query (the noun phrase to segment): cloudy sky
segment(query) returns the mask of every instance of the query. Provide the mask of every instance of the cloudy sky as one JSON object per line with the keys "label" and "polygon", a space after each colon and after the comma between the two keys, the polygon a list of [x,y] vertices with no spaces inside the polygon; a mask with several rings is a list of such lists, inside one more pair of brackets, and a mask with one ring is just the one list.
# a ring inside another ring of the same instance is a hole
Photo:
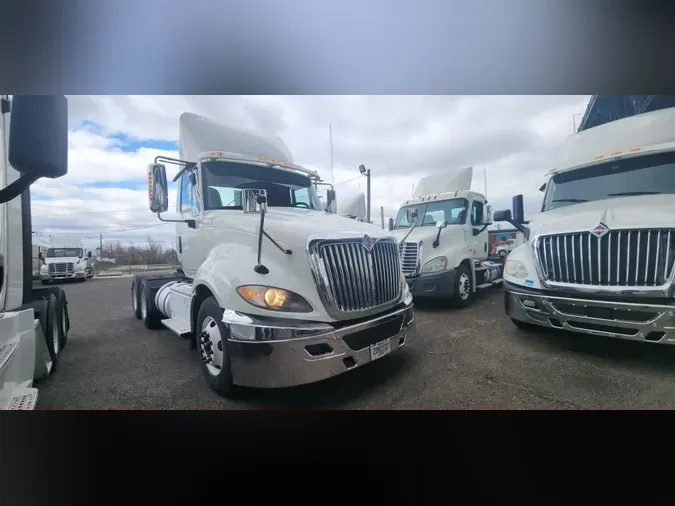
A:
{"label": "cloudy sky", "polygon": [[[509,207],[512,194],[524,193],[526,215],[533,216],[542,199],[538,189],[552,163],[552,152],[573,130],[574,114],[578,123],[590,96],[69,96],[70,126],[69,173],[59,180],[39,180],[32,189],[34,231],[43,236],[61,232],[82,234],[88,247],[97,247],[99,238],[141,244],[150,238],[173,245],[172,225],[161,225],[147,209],[146,166],[158,155],[177,157],[178,116],[188,111],[279,136],[288,144],[296,163],[319,170],[325,180],[334,181],[340,200],[365,190],[365,179],[357,177],[360,163],[372,170],[372,219],[379,224],[380,206],[384,206],[385,220],[394,215],[401,202],[410,196],[417,180],[425,175],[470,166],[474,167],[473,189],[484,191],[483,168],[487,169],[487,196],[495,209]],[[331,172],[329,124],[333,130],[334,176]],[[171,193],[170,210],[175,208],[175,188]]]}

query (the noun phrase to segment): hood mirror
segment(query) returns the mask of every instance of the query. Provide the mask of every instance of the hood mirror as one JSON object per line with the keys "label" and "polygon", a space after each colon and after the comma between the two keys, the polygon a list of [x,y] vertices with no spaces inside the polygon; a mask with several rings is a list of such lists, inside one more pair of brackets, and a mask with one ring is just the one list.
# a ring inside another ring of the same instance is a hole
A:
{"label": "hood mirror", "polygon": [[245,213],[260,213],[267,210],[267,192],[263,189],[244,189],[242,191],[243,209]]}
{"label": "hood mirror", "polygon": [[393,218],[389,218],[388,223],[388,230],[391,231],[394,229],[394,222]]}
{"label": "hood mirror", "polygon": [[436,223],[436,227],[439,229],[443,229],[447,227],[447,221],[445,220],[441,221],[437,221]]}

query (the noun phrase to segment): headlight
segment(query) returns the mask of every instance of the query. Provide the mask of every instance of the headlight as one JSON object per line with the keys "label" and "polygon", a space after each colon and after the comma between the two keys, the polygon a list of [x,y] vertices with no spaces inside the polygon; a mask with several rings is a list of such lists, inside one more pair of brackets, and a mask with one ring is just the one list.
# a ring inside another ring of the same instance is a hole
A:
{"label": "headlight", "polygon": [[447,270],[447,259],[444,255],[433,259],[425,263],[421,270],[421,273],[430,273],[441,272]]}
{"label": "headlight", "polygon": [[40,272],[46,272],[44,273],[48,272],[48,266],[44,264],[40,267]]}
{"label": "headlight", "polygon": [[237,288],[237,291],[244,300],[253,305],[264,309],[291,312],[312,312],[312,307],[303,297],[293,292],[278,288],[258,285],[245,285]]}
{"label": "headlight", "polygon": [[525,265],[521,262],[514,260],[507,259],[505,265],[504,269],[506,273],[517,278],[522,279],[526,278],[530,275]]}

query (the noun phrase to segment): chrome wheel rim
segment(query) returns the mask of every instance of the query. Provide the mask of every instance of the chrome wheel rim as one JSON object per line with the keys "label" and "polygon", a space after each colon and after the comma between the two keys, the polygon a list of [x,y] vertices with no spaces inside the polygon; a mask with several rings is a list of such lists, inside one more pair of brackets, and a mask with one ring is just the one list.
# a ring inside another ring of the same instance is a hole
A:
{"label": "chrome wheel rim", "polygon": [[466,273],[462,273],[459,277],[458,287],[460,298],[465,301],[470,295],[470,281],[469,277]]}
{"label": "chrome wheel rim", "polygon": [[132,289],[132,306],[134,313],[136,313],[138,309],[137,291],[136,290],[134,286]]}
{"label": "chrome wheel rim", "polygon": [[218,325],[214,318],[207,316],[203,322],[199,339],[199,348],[204,362],[208,371],[211,375],[216,376],[221,372],[224,361],[225,352],[224,351],[225,344]]}

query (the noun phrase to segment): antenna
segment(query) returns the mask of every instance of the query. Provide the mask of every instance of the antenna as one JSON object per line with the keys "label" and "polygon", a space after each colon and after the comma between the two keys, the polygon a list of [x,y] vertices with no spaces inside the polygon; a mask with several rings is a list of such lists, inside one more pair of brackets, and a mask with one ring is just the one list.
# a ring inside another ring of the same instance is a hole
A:
{"label": "antenna", "polygon": [[334,171],[334,162],[333,147],[332,128],[332,124],[329,124],[330,146],[331,167],[332,181],[333,186],[335,184]]}

